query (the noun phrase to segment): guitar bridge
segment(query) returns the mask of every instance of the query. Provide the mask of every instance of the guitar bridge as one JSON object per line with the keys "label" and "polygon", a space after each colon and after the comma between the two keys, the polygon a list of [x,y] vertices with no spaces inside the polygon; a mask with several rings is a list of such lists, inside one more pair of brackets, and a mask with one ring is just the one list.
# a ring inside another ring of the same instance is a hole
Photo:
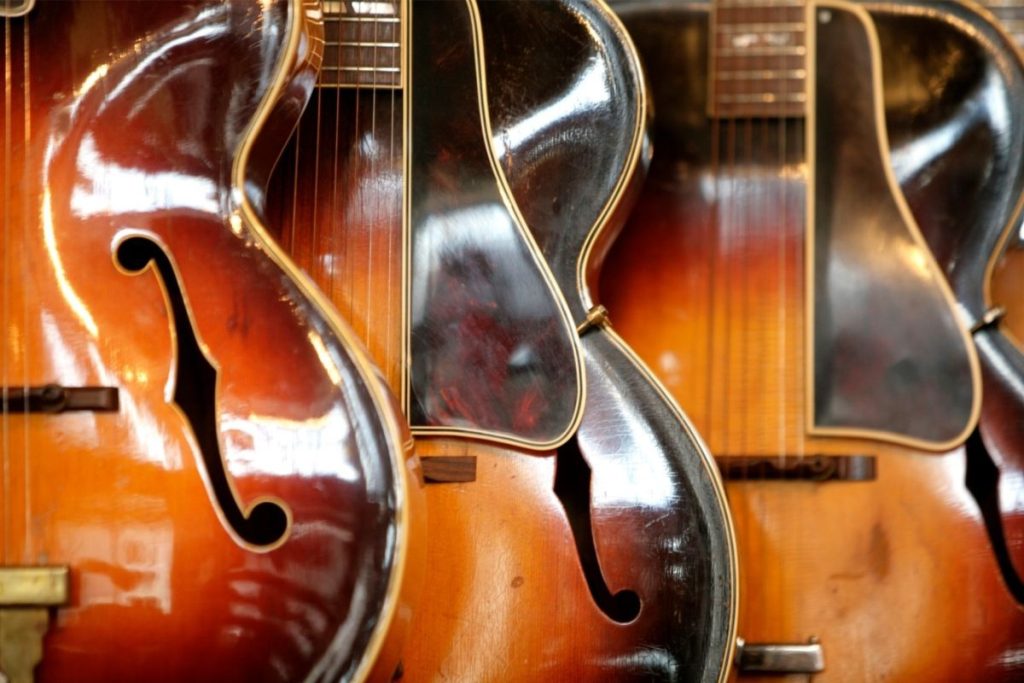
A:
{"label": "guitar bridge", "polygon": [[49,626],[49,608],[67,604],[69,589],[69,569],[64,566],[48,567],[0,567],[0,671],[9,683],[33,683],[35,668],[43,657],[43,639]]}
{"label": "guitar bridge", "polygon": [[859,482],[876,480],[877,476],[877,464],[875,456],[863,455],[830,455],[813,454],[802,456],[720,456],[715,458],[723,479],[730,481],[752,481],[779,480],[813,482],[838,481]]}

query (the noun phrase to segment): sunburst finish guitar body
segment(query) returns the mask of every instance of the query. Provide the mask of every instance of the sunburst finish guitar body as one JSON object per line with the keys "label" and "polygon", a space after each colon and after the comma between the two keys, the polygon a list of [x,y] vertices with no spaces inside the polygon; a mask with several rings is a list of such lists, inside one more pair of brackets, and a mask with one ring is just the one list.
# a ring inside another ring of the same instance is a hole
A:
{"label": "sunburst finish guitar body", "polygon": [[2,120],[2,249],[0,259],[3,388],[0,553],[0,670],[7,681],[284,681],[359,678],[369,670],[397,609],[410,538],[403,436],[383,390],[352,334],[326,307],[310,283],[264,237],[260,227],[261,185],[313,83],[318,27],[297,2],[4,2],[4,100]]}
{"label": "sunburst finish guitar body", "polygon": [[[1024,431],[1024,349],[1018,336],[1024,307],[1024,261],[1021,257],[1020,226],[1024,187],[1024,65],[1012,41],[1020,29],[1024,6],[1012,0],[989,3],[1000,25],[984,21],[977,6],[936,5],[923,21],[929,23],[929,39],[907,39],[899,25],[914,20],[914,9],[897,6],[886,12],[891,17],[879,25],[882,42],[894,54],[915,54],[916,60],[894,58],[885,62],[888,125],[893,143],[893,161],[913,210],[927,229],[924,234],[951,284],[961,310],[969,317],[981,362],[984,386],[980,424],[968,444],[968,485],[979,506],[1005,580],[1019,606],[1024,606]],[[941,79],[933,77],[938,63],[955,64]],[[960,27],[970,25],[970,36]]]}
{"label": "sunburst finish guitar body", "polygon": [[975,426],[980,402],[980,372],[965,324],[891,171],[884,119],[879,42],[875,24],[931,37],[935,10],[869,15],[861,6],[842,2],[719,2],[709,6],[637,1],[615,5],[638,45],[651,79],[657,115],[651,171],[635,212],[611,252],[601,280],[601,297],[615,313],[615,327],[660,376],[704,435],[722,470],[737,531],[742,569],[737,678],[831,681],[1015,680],[1024,624],[1004,584],[965,480],[964,440]]}
{"label": "sunburst finish guitar body", "polygon": [[[645,113],[638,65],[621,28],[601,3],[571,0],[522,3],[424,0],[410,3],[339,3],[327,14],[328,40],[320,90],[276,172],[270,197],[284,243],[355,324],[406,404],[427,478],[431,569],[401,671],[408,681],[654,680],[717,681],[725,676],[734,636],[735,570],[729,523],[716,475],[690,427],[624,347],[577,299],[567,306],[557,289],[575,292],[577,252],[613,217],[639,166]],[[541,216],[544,254],[560,254],[550,270],[526,226]],[[575,183],[571,161],[586,168],[602,181],[585,189]],[[606,155],[584,161],[576,136],[585,136]],[[562,212],[561,235],[545,212]],[[528,179],[550,182],[533,196]]]}

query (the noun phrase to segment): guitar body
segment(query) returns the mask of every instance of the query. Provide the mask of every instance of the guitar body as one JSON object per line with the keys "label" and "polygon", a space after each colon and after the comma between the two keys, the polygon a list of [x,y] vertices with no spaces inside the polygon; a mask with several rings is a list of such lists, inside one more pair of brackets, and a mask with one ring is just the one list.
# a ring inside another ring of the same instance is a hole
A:
{"label": "guitar body", "polygon": [[1024,348],[1024,297],[1019,296],[1024,289],[1024,241],[1014,240],[1011,236],[1008,240],[1004,251],[993,266],[991,283],[991,300],[1007,310],[1002,325],[1004,334],[1011,339],[1018,348]]}
{"label": "guitar body", "polygon": [[[977,382],[977,368],[942,283],[887,168],[877,53],[868,16],[846,3],[818,3],[806,14],[817,26],[808,118],[709,118],[709,8],[646,2],[622,2],[615,5],[639,47],[652,83],[656,119],[652,168],[635,211],[610,253],[601,281],[601,298],[615,314],[615,327],[657,374],[694,421],[723,470],[742,565],[738,635],[752,653],[739,649],[736,678],[805,680],[812,670],[814,681],[1013,680],[1021,674],[1012,654],[1024,639],[1024,622],[1005,588],[971,496],[965,488],[964,438],[978,409],[969,388]],[[791,659],[760,659],[760,646],[820,644],[823,666],[784,668]],[[948,405],[939,399],[965,389],[967,394]],[[863,457],[874,457],[872,468],[860,469]],[[918,361],[932,370],[909,370]],[[902,382],[921,381],[911,392]],[[970,599],[956,599],[969,585]]]}
{"label": "guitar body", "polygon": [[[313,84],[316,33],[301,5],[284,2],[111,2],[38,2],[26,15],[5,20],[7,98],[3,116],[3,377],[4,389],[0,624],[3,635],[0,669],[12,681],[266,681],[335,680],[366,675],[397,609],[410,533],[402,435],[385,393],[350,331],[324,309],[314,289],[264,237],[258,221],[260,178]],[[53,572],[50,592],[17,581],[15,566]],[[68,388],[26,392],[49,384]]]}
{"label": "guitar body", "polygon": [[[620,29],[600,3],[563,0],[525,3],[430,2],[401,6],[410,61],[403,90],[320,89],[273,178],[270,202],[283,242],[354,324],[409,406],[428,483],[429,574],[403,658],[404,680],[720,680],[731,656],[735,569],[727,514],[705,453],[686,422],[618,339],[596,327],[584,336],[581,358],[574,328],[581,305],[563,303],[555,288],[571,263],[549,271],[526,228],[540,205],[565,204],[565,247],[576,255],[606,209],[613,213],[637,168],[643,121],[639,73]],[[552,186],[534,196],[505,169],[543,156],[564,174],[568,141],[552,149],[550,136],[523,135],[548,111],[538,105],[560,100],[573,105],[540,129],[588,130],[587,124],[604,125],[610,155],[596,163],[609,181],[586,190]],[[544,80],[523,81],[534,70],[522,60],[518,77],[495,72],[510,52],[560,60]],[[572,90],[588,74],[590,107]],[[608,117],[623,111],[630,126],[610,127]],[[542,388],[531,374],[555,380]]]}
{"label": "guitar body", "polygon": [[[885,78],[892,92],[905,94],[888,102],[887,120],[894,147],[894,159],[912,209],[930,229],[925,234],[956,295],[957,301],[978,329],[974,336],[983,370],[984,392],[979,430],[969,451],[970,474],[968,483],[986,522],[994,554],[1018,605],[1024,607],[1024,488],[1020,483],[1024,462],[1024,349],[1020,327],[1024,313],[1024,260],[1020,246],[1020,215],[1024,192],[1024,67],[1010,38],[966,7],[943,8],[944,16],[926,22],[929,40],[904,40],[905,24],[923,21],[912,16],[913,9],[897,5],[885,8],[879,36],[894,54],[917,54],[916,60],[894,59],[885,62]],[[952,58],[960,68],[928,87],[934,94],[921,98],[924,75],[938,61]],[[947,138],[940,155],[921,142],[935,139],[939,129]],[[966,35],[956,21],[964,17],[984,41]],[[995,9],[1009,22],[1021,11],[1007,5]],[[985,324],[986,313],[1000,309],[1006,314]],[[1008,22],[1006,30],[1020,27]]]}

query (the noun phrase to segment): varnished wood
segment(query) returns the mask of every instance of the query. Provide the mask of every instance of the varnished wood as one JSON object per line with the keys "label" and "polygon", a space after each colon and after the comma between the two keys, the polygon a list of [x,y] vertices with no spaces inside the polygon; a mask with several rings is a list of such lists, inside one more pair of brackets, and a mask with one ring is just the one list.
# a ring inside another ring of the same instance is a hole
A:
{"label": "varnished wood", "polygon": [[[320,28],[299,2],[40,2],[24,17],[3,22],[4,100],[0,121],[2,207],[0,380],[5,388],[54,384],[117,388],[118,410],[2,414],[0,565],[65,565],[70,571],[69,602],[53,609],[36,681],[332,680],[365,675],[393,618],[408,553],[406,454],[396,415],[353,335],[263,233],[258,218],[264,178],[313,82]],[[259,528],[262,509],[285,511],[284,529],[250,535],[239,517]],[[135,239],[160,258],[135,261],[121,248]]]}
{"label": "varnished wood", "polygon": [[[993,17],[975,8],[953,7],[957,19],[963,17],[984,40],[976,42],[932,19],[936,28],[927,39],[896,37],[894,28],[882,32],[883,45],[914,57],[886,63],[886,80],[893,95],[887,118],[895,146],[897,167],[902,166],[907,196],[916,213],[928,217],[928,240],[954,288],[960,306],[972,323],[983,370],[984,398],[978,434],[970,442],[968,484],[984,517],[994,555],[999,561],[1006,582],[1018,604],[1024,605],[1024,516],[1020,475],[1024,462],[1024,353],[1015,331],[1020,324],[1021,292],[1014,270],[1022,264],[1019,255],[1020,212],[1024,194],[1024,65],[1019,48],[1004,31],[1013,26],[988,23]],[[932,153],[923,141],[941,127],[947,140],[941,154]],[[930,81],[924,74],[940,61],[959,65],[943,78]],[[997,19],[1010,19],[1012,1],[990,3]],[[968,119],[956,114],[983,100],[987,104]],[[891,22],[908,22],[895,8]],[[948,196],[954,187],[958,196]]]}
{"label": "varnished wood", "polygon": [[449,456],[434,456],[421,458],[425,481],[431,483],[473,482],[476,478],[476,458],[472,456],[465,457]]}
{"label": "varnished wood", "polygon": [[1024,349],[1024,242],[1011,240],[1006,250],[995,266],[991,283],[992,300],[1005,309],[1006,313],[1000,324],[1006,333],[1012,336],[1019,348]]}
{"label": "varnished wood", "polygon": [[[1013,656],[1024,640],[1024,620],[1002,582],[974,501],[963,485],[966,464],[962,447],[940,455],[861,439],[812,437],[807,434],[806,353],[805,186],[803,123],[759,119],[713,123],[706,118],[707,13],[674,5],[624,2],[618,5],[649,67],[657,114],[652,170],[637,209],[611,253],[601,284],[602,299],[615,314],[615,326],[651,365],[691,416],[718,458],[757,456],[798,461],[808,454],[876,456],[876,479],[850,482],[727,481],[742,566],[739,637],[757,643],[807,643],[812,636],[822,643],[826,668],[814,681],[1015,680],[1021,671]],[[743,228],[733,233],[719,232],[720,225]]]}
{"label": "varnished wood", "polygon": [[[427,589],[413,619],[413,637],[402,658],[404,680],[718,680],[727,662],[732,621],[732,558],[722,508],[706,513],[699,506],[716,495],[699,458],[685,464],[664,460],[655,449],[690,438],[679,415],[661,398],[651,421],[619,405],[657,392],[608,333],[592,329],[593,345],[587,353],[588,412],[574,439],[556,449],[525,450],[479,440],[417,437],[417,450],[425,461],[476,462],[473,481],[447,481],[426,487],[430,530]],[[419,359],[402,357],[401,287],[416,287],[402,280],[402,149],[399,123],[404,92],[321,90],[279,166],[271,192],[271,211],[284,243],[354,322],[392,382],[401,383],[403,362],[415,369]],[[438,49],[412,61],[412,88],[435,88],[441,78],[451,79],[502,42],[506,50],[545,32],[544,53],[561,55],[571,79],[534,80],[529,98],[501,78],[488,82],[488,104],[528,130],[534,108],[519,110],[524,99],[557,97],[572,105],[571,124],[580,116],[571,87],[588,73],[588,96],[606,106],[616,92],[636,99],[639,77],[633,65],[620,86],[617,72],[606,73],[628,46],[599,3],[559,1],[528,3],[485,3],[484,53],[477,53],[479,32],[438,41],[466,19],[469,3],[412,2],[414,54],[430,39]],[[435,230],[453,215],[449,272],[431,267],[452,280],[452,300],[472,299],[473,289],[459,286],[460,268],[478,269],[493,255],[458,262],[461,247],[504,229],[489,207],[502,179],[484,192],[459,193],[482,182],[462,183],[439,162],[420,182],[438,184]],[[471,368],[483,385],[504,372],[511,329],[498,336],[498,348],[487,348],[497,317],[479,308],[445,330],[463,347],[461,373]],[[600,190],[568,192],[569,177],[557,201],[566,203],[567,242],[571,244],[590,226],[579,218],[619,202]],[[479,154],[490,142],[479,122],[482,93],[478,93],[457,140],[442,139],[443,155]],[[502,166],[533,158],[551,138],[528,138],[509,147]],[[546,311],[515,282],[498,299],[537,313]],[[555,395],[542,395],[521,404],[516,416],[525,428]],[[640,141],[616,119],[609,135],[626,136],[608,148],[630,147]],[[593,162],[614,177],[627,171],[620,157]],[[473,92],[476,82],[445,83],[446,92]],[[406,143],[420,149],[438,133],[426,130]],[[630,596],[640,595],[639,616],[628,616]],[[469,400],[469,417],[492,406]],[[565,497],[587,500],[567,513]],[[489,248],[515,255],[503,239]],[[504,20],[487,21],[487,12],[510,13]],[[529,201],[528,195],[515,189],[515,200]]]}

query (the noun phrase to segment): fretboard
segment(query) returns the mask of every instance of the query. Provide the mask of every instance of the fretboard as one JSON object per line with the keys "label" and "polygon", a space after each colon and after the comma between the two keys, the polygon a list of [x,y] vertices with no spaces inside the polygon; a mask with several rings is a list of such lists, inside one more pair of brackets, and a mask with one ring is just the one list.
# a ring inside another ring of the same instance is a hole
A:
{"label": "fretboard", "polygon": [[806,0],[714,0],[711,23],[711,50],[710,109],[712,115],[721,118],[799,117],[805,115],[807,71]]}
{"label": "fretboard", "polygon": [[319,82],[322,87],[396,88],[401,86],[402,27],[399,8],[400,0],[327,0],[323,3],[325,35],[324,53]]}
{"label": "fretboard", "polygon": [[983,0],[982,4],[988,7],[1014,39],[1018,46],[1024,47],[1024,0]]}

